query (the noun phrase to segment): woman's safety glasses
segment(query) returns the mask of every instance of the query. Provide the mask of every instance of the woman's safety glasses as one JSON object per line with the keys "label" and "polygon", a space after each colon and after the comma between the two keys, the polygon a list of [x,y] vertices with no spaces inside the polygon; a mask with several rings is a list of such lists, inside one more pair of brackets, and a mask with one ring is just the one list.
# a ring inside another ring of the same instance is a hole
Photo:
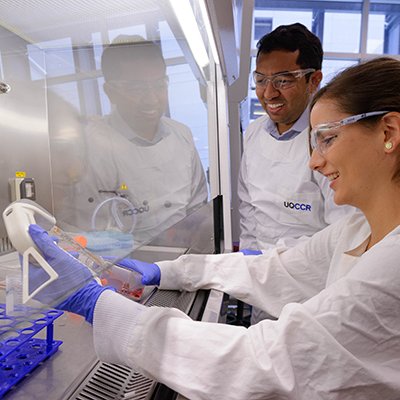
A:
{"label": "woman's safety glasses", "polygon": [[313,128],[310,133],[310,144],[312,150],[317,150],[321,154],[325,154],[338,137],[338,133],[337,129],[344,126],[357,122],[363,119],[388,113],[390,111],[376,111],[356,115],[345,118],[340,121],[321,124],[318,125]]}
{"label": "woman's safety glasses", "polygon": [[297,81],[304,76],[311,73],[315,72],[315,69],[311,68],[306,69],[302,69],[280,73],[271,76],[267,76],[256,71],[253,72],[253,79],[257,88],[266,88],[270,81],[272,85],[276,90],[288,89],[296,85]]}

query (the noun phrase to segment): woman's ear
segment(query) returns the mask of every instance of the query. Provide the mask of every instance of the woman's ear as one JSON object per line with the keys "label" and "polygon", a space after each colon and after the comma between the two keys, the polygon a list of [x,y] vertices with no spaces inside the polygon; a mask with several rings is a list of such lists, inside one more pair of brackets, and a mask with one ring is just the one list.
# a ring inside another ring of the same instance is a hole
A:
{"label": "woman's ear", "polygon": [[400,113],[396,112],[390,112],[382,117],[382,121],[384,125],[384,144],[385,152],[390,153],[396,149],[400,147]]}

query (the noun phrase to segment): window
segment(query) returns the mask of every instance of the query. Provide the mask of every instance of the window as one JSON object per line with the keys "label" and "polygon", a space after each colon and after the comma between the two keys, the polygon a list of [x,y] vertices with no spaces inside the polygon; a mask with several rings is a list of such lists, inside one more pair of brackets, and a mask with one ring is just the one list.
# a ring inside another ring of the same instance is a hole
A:
{"label": "window", "polygon": [[400,1],[371,1],[368,22],[367,52],[373,54],[382,54],[399,55],[400,46],[399,39],[400,37]]}
{"label": "window", "polygon": [[[252,61],[252,70],[255,66],[256,44],[261,37],[280,25],[298,22],[303,24],[320,38],[324,51],[324,59],[322,69],[324,76],[322,85],[327,83],[337,72],[364,59],[377,55],[388,54],[394,56],[400,53],[400,0],[342,1],[306,1],[288,0],[284,1],[272,0],[256,0],[254,14],[254,31]],[[250,122],[262,114],[261,107],[255,95],[254,88],[250,86],[248,100],[250,105],[249,110]]]}

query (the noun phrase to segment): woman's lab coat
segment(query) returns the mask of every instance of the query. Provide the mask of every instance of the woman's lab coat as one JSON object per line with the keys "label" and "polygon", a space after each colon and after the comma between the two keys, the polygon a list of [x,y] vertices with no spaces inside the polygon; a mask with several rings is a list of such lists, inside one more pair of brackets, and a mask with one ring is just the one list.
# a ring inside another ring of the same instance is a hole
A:
{"label": "woman's lab coat", "polygon": [[110,291],[104,292],[97,303],[94,316],[94,337],[96,350],[100,358],[107,362],[127,364],[142,373],[164,383],[190,399],[234,400],[267,399],[318,400],[399,400],[400,393],[400,227],[396,228],[380,242],[364,253],[371,230],[362,213],[356,212],[321,231],[308,240],[285,252],[271,250],[261,256],[245,256],[240,253],[217,255],[186,255],[175,261],[160,262],[161,274],[161,288],[195,290],[202,288],[212,288],[224,291],[280,317],[277,321],[265,320],[249,328],[213,323],[195,322],[179,310],[154,307],[148,308],[136,304]]}

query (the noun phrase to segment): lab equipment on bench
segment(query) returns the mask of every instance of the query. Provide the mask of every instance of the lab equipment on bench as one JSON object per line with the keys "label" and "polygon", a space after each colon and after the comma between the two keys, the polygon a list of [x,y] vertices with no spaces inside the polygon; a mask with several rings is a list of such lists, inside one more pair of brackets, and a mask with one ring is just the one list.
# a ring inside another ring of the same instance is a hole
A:
{"label": "lab equipment on bench", "polygon": [[[50,298],[46,292],[47,305],[56,306],[70,294],[86,284],[90,279],[97,278],[101,279],[103,274],[106,273],[107,278],[114,277],[119,272],[120,267],[114,267],[122,257],[105,259],[89,251],[80,243],[56,225],[56,219],[46,210],[34,202],[26,199],[22,199],[11,204],[3,211],[3,218],[9,238],[14,247],[22,256],[22,303],[26,304],[29,300],[34,299],[40,292],[59,278],[57,273],[40,253],[33,241],[28,231],[30,224],[36,224],[36,218],[41,218],[40,224],[48,231],[49,235],[55,237],[55,242],[71,257],[77,256],[78,260],[90,271],[86,278],[76,282],[76,287],[70,287],[63,292],[59,290],[55,291],[54,298]],[[139,293],[143,287],[141,283],[141,275],[133,271],[129,271],[123,277],[119,290],[125,295],[134,290],[134,299],[140,298]],[[36,280],[31,290],[30,286],[31,282],[38,274],[45,278],[38,284]],[[116,282],[120,275],[115,277]]]}
{"label": "lab equipment on bench", "polygon": [[136,215],[131,211],[135,209],[133,204],[128,200],[124,194],[122,194],[118,191],[99,190],[99,193],[110,193],[115,195],[102,201],[98,204],[93,212],[91,219],[91,226],[92,230],[97,231],[97,221],[101,212],[109,207],[109,212],[112,218],[120,232],[132,233],[134,229],[136,222]]}
{"label": "lab equipment on bench", "polygon": [[[90,217],[89,229],[82,233],[87,240],[86,248],[95,254],[104,255],[113,255],[118,257],[122,254],[127,254],[134,249],[135,242],[133,233],[136,225],[136,219],[135,208],[124,192],[116,190],[97,190],[100,195],[112,196],[105,199],[100,199]],[[95,201],[92,197],[90,200]]]}

